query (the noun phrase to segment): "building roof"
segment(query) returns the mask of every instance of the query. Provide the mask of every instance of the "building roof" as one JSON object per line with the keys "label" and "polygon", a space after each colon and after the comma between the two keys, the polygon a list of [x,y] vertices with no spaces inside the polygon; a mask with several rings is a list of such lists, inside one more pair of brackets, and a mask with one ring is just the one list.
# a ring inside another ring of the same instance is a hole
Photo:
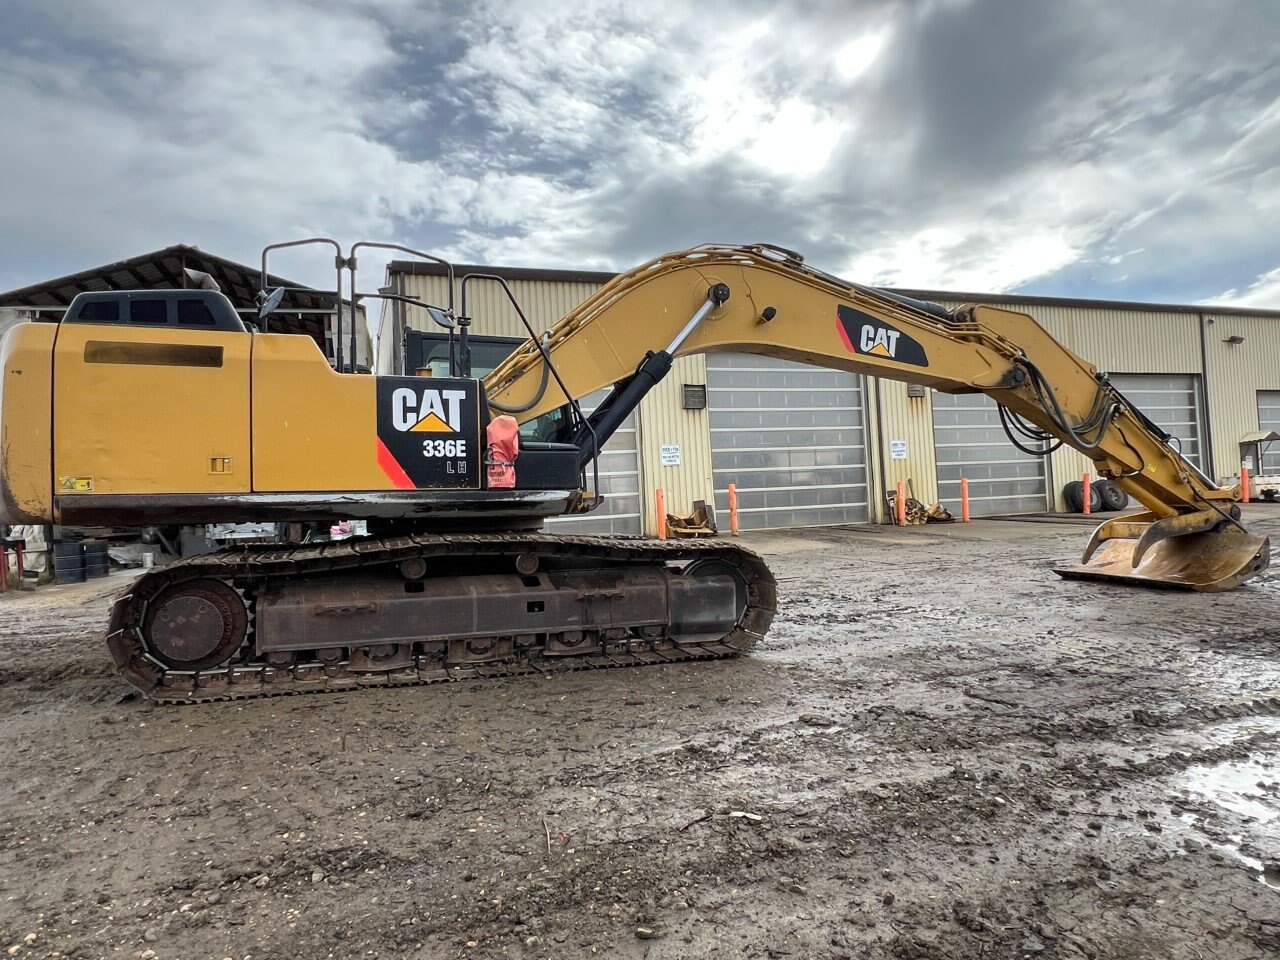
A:
{"label": "building roof", "polygon": [[[1251,308],[1200,304],[1177,304],[1011,294],[998,294],[886,287],[888,292],[919,299],[1010,306],[1048,306],[1122,310],[1126,311],[1271,317],[1280,318],[1280,309]],[[618,274],[610,272],[478,265],[454,265],[455,276],[461,277],[469,273],[489,273],[510,281],[514,280],[605,284]],[[447,272],[442,265],[428,262],[394,260],[387,266],[390,273],[433,276],[443,276]]]}
{"label": "building roof", "polygon": [[891,292],[919,299],[955,301],[979,304],[1018,306],[1050,306],[1118,310],[1140,312],[1250,316],[1280,318],[1280,309],[1251,308],[1202,304],[1184,304],[1010,294],[992,294],[897,288],[886,288]]}
{"label": "building roof", "polygon": [[[186,278],[184,267],[212,275],[237,311],[257,313],[260,270],[201,250],[194,246],[178,244],[166,248],[0,294],[0,307],[26,308],[40,313],[43,307],[51,314],[60,314],[79,292],[142,289],[184,289],[199,285]],[[333,295],[269,274],[267,286],[303,288],[288,290],[279,310],[270,316],[271,331],[311,335],[323,345],[326,320],[333,308]]]}

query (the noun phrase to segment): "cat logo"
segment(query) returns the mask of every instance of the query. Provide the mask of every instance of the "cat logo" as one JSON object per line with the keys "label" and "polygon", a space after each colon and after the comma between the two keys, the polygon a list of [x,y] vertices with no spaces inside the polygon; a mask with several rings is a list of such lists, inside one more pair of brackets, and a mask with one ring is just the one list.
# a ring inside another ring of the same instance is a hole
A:
{"label": "cat logo", "polygon": [[409,377],[376,377],[376,459],[390,486],[399,490],[430,489],[478,489],[481,482],[480,382],[475,380]]}
{"label": "cat logo", "polygon": [[928,366],[927,356],[921,343],[884,320],[850,307],[840,305],[837,310],[836,329],[850,353],[924,367]]}
{"label": "cat logo", "polygon": [[463,390],[456,390],[427,388],[420,391],[402,387],[394,390],[391,397],[394,429],[401,432],[456,433],[461,429],[461,404],[468,394]]}
{"label": "cat logo", "polygon": [[891,358],[896,357],[896,345],[901,332],[867,324],[863,324],[860,334],[860,346],[861,352],[871,355],[878,355]]}

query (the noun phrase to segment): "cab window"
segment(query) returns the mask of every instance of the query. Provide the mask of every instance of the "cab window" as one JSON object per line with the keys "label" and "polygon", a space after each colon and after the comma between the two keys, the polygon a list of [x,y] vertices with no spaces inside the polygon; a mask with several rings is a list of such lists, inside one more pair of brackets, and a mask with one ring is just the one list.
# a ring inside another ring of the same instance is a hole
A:
{"label": "cab window", "polygon": [[198,299],[177,300],[177,318],[179,326],[213,327],[217,322],[207,303]]}
{"label": "cab window", "polygon": [[163,299],[135,299],[130,302],[130,323],[137,325],[150,325],[157,326],[168,324],[168,301]]}
{"label": "cab window", "polygon": [[119,302],[114,300],[90,300],[83,303],[73,319],[79,321],[89,323],[118,324],[120,320]]}

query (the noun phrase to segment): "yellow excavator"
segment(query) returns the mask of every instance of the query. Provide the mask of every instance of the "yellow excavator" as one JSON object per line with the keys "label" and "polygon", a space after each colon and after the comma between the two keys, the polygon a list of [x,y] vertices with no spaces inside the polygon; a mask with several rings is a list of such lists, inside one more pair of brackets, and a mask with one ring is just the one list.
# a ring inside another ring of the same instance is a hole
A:
{"label": "yellow excavator", "polygon": [[[810,268],[798,254],[776,247],[708,245],[657,258],[614,279],[544,333],[535,332],[482,378],[474,376],[465,300],[468,283],[504,282],[482,273],[461,278],[462,306],[442,305],[420,304],[447,333],[447,376],[378,376],[355,371],[338,338],[331,357],[310,337],[268,332],[284,290],[262,291],[261,332],[243,322],[225,297],[210,289],[80,293],[59,322],[17,324],[0,345],[0,518],[3,522],[129,525],[366,520],[370,535],[337,542],[244,546],[179,560],[141,575],[113,606],[106,644],[121,673],[151,698],[180,702],[513,674],[552,667],[605,667],[733,656],[764,637],[775,611],[776,584],[761,558],[734,543],[561,535],[540,531],[546,518],[598,506],[594,464],[601,447],[680,356],[718,350],[748,352],[918,384],[948,392],[983,392],[997,401],[1010,438],[1038,455],[1047,441],[1066,443],[1091,457],[1098,472],[1142,503],[1147,512],[1108,520],[1094,531],[1080,564],[1057,571],[1064,576],[1194,590],[1229,590],[1260,574],[1269,564],[1269,543],[1240,524],[1239,489],[1219,487],[1171,446],[1169,436],[1125,399],[1093,366],[1068,351],[1026,314],[980,305],[951,309],[842,280]],[[588,416],[578,400],[605,387],[609,394]],[[338,278],[349,265],[354,324],[355,260],[338,254]]]}

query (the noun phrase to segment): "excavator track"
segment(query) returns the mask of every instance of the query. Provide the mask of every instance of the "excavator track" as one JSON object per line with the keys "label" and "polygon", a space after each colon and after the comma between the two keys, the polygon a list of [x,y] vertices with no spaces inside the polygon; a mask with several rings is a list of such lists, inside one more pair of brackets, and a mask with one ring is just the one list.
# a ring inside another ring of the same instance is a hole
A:
{"label": "excavator track", "polygon": [[[776,582],[763,560],[752,551],[720,541],[660,541],[641,538],[564,536],[543,533],[421,534],[294,546],[264,545],[243,546],[178,561],[143,575],[114,602],[106,643],[119,672],[148,697],[162,703],[198,703],[276,695],[503,677],[538,672],[607,668],[732,657],[752,649],[765,635],[776,609]],[[530,556],[548,564],[570,563],[584,570],[657,571],[712,569],[722,578],[730,575],[744,595],[739,619],[724,635],[680,637],[652,625],[594,630],[590,624],[566,646],[565,634],[475,637],[454,643],[446,636],[390,645],[369,645],[354,636],[343,646],[293,652],[260,652],[255,644],[259,599],[267,594],[288,596],[323,578],[341,586],[353,578],[388,575],[393,570],[413,570],[416,563],[489,564],[496,570],[517,570]]]}

